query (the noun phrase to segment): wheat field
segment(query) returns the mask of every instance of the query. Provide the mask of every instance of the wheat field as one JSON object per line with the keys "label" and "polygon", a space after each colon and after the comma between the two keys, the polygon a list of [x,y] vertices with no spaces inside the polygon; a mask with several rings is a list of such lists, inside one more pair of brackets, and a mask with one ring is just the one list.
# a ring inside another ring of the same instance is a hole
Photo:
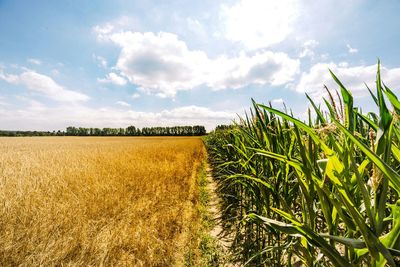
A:
{"label": "wheat field", "polygon": [[0,266],[176,266],[183,265],[190,250],[194,251],[197,245],[195,234],[199,219],[198,204],[197,170],[206,156],[201,138],[95,137],[44,137],[28,138],[0,138]]}

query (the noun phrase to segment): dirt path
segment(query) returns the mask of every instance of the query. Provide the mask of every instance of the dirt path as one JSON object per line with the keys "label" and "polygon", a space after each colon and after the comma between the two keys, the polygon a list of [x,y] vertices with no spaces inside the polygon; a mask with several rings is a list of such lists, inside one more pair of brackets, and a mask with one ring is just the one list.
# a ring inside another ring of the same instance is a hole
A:
{"label": "dirt path", "polygon": [[[221,212],[220,207],[220,201],[221,201],[216,192],[217,186],[216,182],[213,180],[211,167],[207,166],[206,173],[207,171],[207,181],[208,179],[207,187],[209,194],[209,211],[211,216],[215,223],[213,228],[210,232],[211,237],[215,239],[217,243],[217,246],[221,249],[223,254],[229,255],[229,249],[231,245],[229,239],[223,236],[223,229],[219,220]],[[233,267],[240,266],[232,263],[223,262],[225,263],[221,266]],[[229,256],[225,257],[229,260]]]}

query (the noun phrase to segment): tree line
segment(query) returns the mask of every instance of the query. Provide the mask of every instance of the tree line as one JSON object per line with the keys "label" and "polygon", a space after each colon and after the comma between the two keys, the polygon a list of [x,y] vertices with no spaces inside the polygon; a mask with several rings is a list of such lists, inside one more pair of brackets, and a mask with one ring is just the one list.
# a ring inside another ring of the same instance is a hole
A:
{"label": "tree line", "polygon": [[18,136],[65,136],[65,132],[63,131],[57,130],[59,131],[22,131],[4,130],[0,130],[0,136],[7,136],[11,137]]}
{"label": "tree line", "polygon": [[66,128],[66,131],[0,131],[0,136],[200,136],[206,134],[206,130],[204,126],[197,125],[195,126],[184,126],[162,127],[149,127],[137,128],[134,126],[130,126],[126,128],[97,128],[75,127],[71,126]]}

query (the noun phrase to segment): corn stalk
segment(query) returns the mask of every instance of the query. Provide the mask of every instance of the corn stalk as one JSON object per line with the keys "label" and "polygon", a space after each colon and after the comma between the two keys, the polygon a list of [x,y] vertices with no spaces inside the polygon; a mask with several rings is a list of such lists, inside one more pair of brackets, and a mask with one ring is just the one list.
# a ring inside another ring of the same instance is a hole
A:
{"label": "corn stalk", "polygon": [[[297,262],[307,266],[394,266],[399,263],[400,247],[400,151],[399,147],[400,135],[400,102],[394,92],[381,81],[380,66],[378,62],[375,94],[368,88],[380,113],[363,114],[360,108],[354,107],[353,95],[331,71],[340,92],[336,100],[327,87],[329,99],[323,99],[327,113],[307,95],[315,116],[309,115],[307,123],[296,119],[289,110],[281,111],[270,106],[257,103],[253,100],[253,108],[233,127],[211,133],[206,140],[219,192],[223,200],[222,220],[226,233],[233,237],[232,250],[236,252],[237,260],[255,266],[291,266]],[[392,110],[387,106],[389,100]]]}

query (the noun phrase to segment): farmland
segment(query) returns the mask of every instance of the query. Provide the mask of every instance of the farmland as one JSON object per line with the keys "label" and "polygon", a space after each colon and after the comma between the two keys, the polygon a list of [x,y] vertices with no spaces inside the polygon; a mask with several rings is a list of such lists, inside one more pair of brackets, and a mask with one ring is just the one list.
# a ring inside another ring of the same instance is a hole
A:
{"label": "farmland", "polygon": [[[11,266],[61,265],[118,266],[217,266],[228,261],[256,266],[398,266],[400,259],[400,129],[400,102],[394,92],[381,81],[380,65],[378,61],[375,91],[367,88],[378,112],[366,113],[356,106],[351,91],[331,72],[339,90],[325,87],[324,108],[307,95],[309,101],[308,118],[299,120],[286,107],[279,109],[254,101],[250,112],[231,125],[222,125],[203,139],[196,137],[91,137],[21,137],[0,139],[0,265]],[[77,128],[80,132],[93,133],[84,128]],[[160,134],[160,128],[156,127],[154,134]],[[214,217],[220,218],[216,228]],[[220,248],[223,243],[231,249]]]}
{"label": "farmland", "polygon": [[206,156],[201,138],[113,137],[21,137],[21,138],[0,138],[0,266],[48,266],[53,265],[80,266],[159,266],[182,265],[188,250],[196,250],[197,244],[194,235],[199,222],[198,203],[197,171]]}
{"label": "farmland", "polygon": [[223,201],[223,224],[226,233],[233,237],[233,246],[238,261],[258,266],[399,266],[400,258],[400,148],[400,103],[395,93],[381,81],[379,62],[375,90],[368,89],[378,111],[365,113],[355,105],[351,91],[331,72],[332,77],[338,85],[335,89],[325,87],[324,108],[316,103],[307,95],[310,102],[308,116],[304,121],[297,119],[289,109],[281,110],[253,101],[253,108],[237,125],[217,130],[207,137],[208,150],[214,169],[215,178],[218,183],[218,191]]}

